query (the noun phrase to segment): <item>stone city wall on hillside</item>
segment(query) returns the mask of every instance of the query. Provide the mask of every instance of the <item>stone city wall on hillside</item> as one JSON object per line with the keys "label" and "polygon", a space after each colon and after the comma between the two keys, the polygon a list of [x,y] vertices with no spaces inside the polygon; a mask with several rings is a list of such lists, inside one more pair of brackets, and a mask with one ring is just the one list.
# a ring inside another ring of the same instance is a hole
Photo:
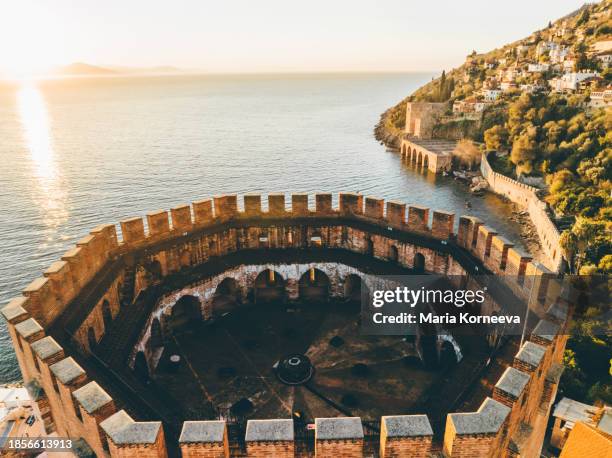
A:
{"label": "stone city wall on hillside", "polygon": [[[338,209],[332,206],[332,194],[316,194],[312,210],[306,194],[292,194],[289,210],[283,194],[268,195],[268,210],[263,212],[260,195],[244,196],[244,210],[239,212],[237,196],[226,195],[148,214],[147,219],[137,218],[121,221],[121,241],[113,224],[96,228],[24,290],[23,295],[12,300],[2,309],[25,383],[36,383],[43,389],[37,403],[47,415],[46,432],[83,439],[99,457],[164,457],[177,447],[167,447],[162,421],[139,421],[117,408],[114,399],[71,357],[73,343],[63,348],[51,333],[59,327],[75,332],[76,345],[86,346],[87,339],[77,334],[88,326],[95,329],[95,339],[104,334],[105,320],[113,319],[147,283],[147,276],[134,270],[134,259],[159,260],[163,274],[208,261],[209,257],[251,246],[287,247],[336,246],[382,258],[398,254],[389,246],[399,248],[398,262],[414,267],[416,254],[424,254],[426,271],[450,274],[466,273],[454,257],[477,258],[489,271],[503,276],[518,293],[537,292],[537,299],[549,307],[491,393],[476,412],[448,414],[442,448],[449,457],[522,456],[541,447],[545,425],[560,376],[568,302],[548,270],[520,252],[477,218],[460,217],[458,233],[454,234],[454,214],[433,211],[430,225],[430,209],[348,193],[340,194]],[[426,415],[400,415],[381,418],[380,457],[427,457],[434,449],[432,428]],[[364,430],[361,418],[317,418],[315,422],[315,456],[360,457],[364,451]],[[292,419],[248,420],[245,440],[247,456],[313,456],[309,453],[298,455]],[[228,427],[224,421],[186,421],[177,444],[185,457],[230,457]],[[326,233],[321,227],[339,227]]]}
{"label": "stone city wall on hillside", "polygon": [[488,183],[491,190],[496,193],[502,195],[518,205],[528,213],[532,223],[536,229],[541,247],[545,255],[544,265],[553,272],[559,272],[563,259],[563,254],[559,243],[560,233],[548,214],[546,203],[539,199],[537,195],[537,188],[517,181],[493,170],[490,165],[484,153],[481,160],[481,173]]}

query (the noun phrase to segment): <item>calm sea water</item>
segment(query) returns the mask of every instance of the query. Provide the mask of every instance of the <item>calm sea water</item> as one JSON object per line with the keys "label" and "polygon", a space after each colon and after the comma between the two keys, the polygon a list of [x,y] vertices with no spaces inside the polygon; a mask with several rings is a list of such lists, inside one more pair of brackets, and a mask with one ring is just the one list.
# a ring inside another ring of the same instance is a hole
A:
{"label": "calm sea water", "polygon": [[[450,179],[419,173],[403,166],[397,154],[388,152],[374,140],[372,131],[380,113],[431,78],[431,74],[364,74],[354,75],[183,76],[136,78],[101,78],[49,81],[36,84],[0,84],[0,305],[9,300],[94,226],[222,193],[273,192],[355,191],[465,214],[465,187]],[[518,240],[518,228],[505,218],[510,208],[494,196],[472,199],[471,213],[484,218],[511,239]],[[0,318],[0,383],[18,380],[20,376],[4,322]]]}

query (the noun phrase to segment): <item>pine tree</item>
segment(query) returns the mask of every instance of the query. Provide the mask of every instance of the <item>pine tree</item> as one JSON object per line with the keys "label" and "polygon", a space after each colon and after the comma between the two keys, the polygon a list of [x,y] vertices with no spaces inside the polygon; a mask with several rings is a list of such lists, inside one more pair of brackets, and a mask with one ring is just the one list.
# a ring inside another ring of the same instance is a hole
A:
{"label": "pine tree", "polygon": [[585,9],[581,15],[579,19],[576,24],[578,26],[585,24],[590,18],[590,14],[588,9]]}

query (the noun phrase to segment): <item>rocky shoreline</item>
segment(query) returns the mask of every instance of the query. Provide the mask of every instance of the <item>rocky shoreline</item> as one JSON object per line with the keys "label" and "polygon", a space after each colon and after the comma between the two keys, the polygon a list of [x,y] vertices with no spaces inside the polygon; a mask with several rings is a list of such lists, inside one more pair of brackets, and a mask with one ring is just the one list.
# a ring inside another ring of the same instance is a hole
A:
{"label": "rocky shoreline", "polygon": [[383,113],[381,114],[379,122],[374,126],[374,138],[388,148],[399,149],[403,131],[392,126],[392,116],[395,115],[401,114],[401,106],[406,104],[406,100],[400,102],[396,105],[388,109]]}

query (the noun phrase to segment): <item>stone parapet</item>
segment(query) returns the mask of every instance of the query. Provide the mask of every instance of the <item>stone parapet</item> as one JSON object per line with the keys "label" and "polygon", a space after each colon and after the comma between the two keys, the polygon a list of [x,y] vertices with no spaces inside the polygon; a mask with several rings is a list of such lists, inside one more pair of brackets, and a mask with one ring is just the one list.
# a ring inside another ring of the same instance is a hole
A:
{"label": "stone parapet", "polygon": [[509,199],[528,212],[530,219],[537,232],[541,247],[546,256],[544,262],[551,271],[558,272],[563,261],[563,253],[559,243],[561,234],[549,215],[546,203],[540,200],[537,188],[520,182],[494,171],[488,162],[487,155],[483,154],[481,160],[481,172],[492,191]]}
{"label": "stone parapet", "polygon": [[124,458],[140,457],[151,458],[163,458],[167,457],[163,430],[161,422],[135,422],[123,409],[104,420],[100,425],[107,436],[111,457]]}
{"label": "stone parapet", "polygon": [[293,457],[295,453],[294,434],[294,429],[293,420],[287,419],[273,419],[269,420],[248,420],[247,425],[245,439],[248,456],[258,458],[274,457],[285,458]]}
{"label": "stone parapet", "polygon": [[430,456],[432,450],[433,430],[426,415],[404,415],[400,416],[383,416],[381,420],[380,447],[380,456],[383,458],[397,458],[410,456],[416,458],[425,458]]}
{"label": "stone parapet", "polygon": [[344,458],[362,456],[363,452],[364,438],[363,426],[360,418],[356,417],[339,417],[337,418],[319,418],[315,419],[315,448],[317,456],[325,457],[329,456],[332,457]]}
{"label": "stone parapet", "polygon": [[[138,456],[163,457],[167,454],[162,422],[136,422],[124,411],[116,411],[115,402],[96,381],[89,380],[83,368],[46,331],[105,264],[137,250],[150,250],[157,243],[178,240],[195,231],[211,231],[226,221],[274,218],[299,218],[297,225],[312,218],[341,218],[345,221],[356,221],[355,227],[378,225],[373,237],[377,239],[374,256],[390,257],[390,243],[384,234],[413,233],[435,248],[450,243],[468,251],[495,272],[518,274],[514,278],[534,276],[536,280],[515,281],[520,291],[533,287],[540,299],[547,296],[552,279],[549,271],[490,230],[478,218],[460,217],[458,235],[453,234],[454,214],[434,210],[431,228],[428,223],[429,209],[411,206],[406,220],[406,204],[348,193],[340,195],[338,208],[332,207],[332,194],[316,194],[314,210],[309,209],[307,194],[292,194],[290,211],[285,209],[285,194],[271,194],[265,212],[259,195],[245,196],[244,211],[238,211],[237,196],[220,196],[200,201],[147,215],[148,234],[142,217],[120,222],[122,240],[118,241],[116,225],[106,225],[96,228],[24,290],[23,296],[12,300],[2,309],[25,382],[38,381],[47,395],[41,402],[51,411],[57,434],[82,437],[98,456],[127,457]],[[503,443],[504,429],[509,418],[525,419],[533,409],[529,402],[519,410],[521,396],[547,403],[554,397],[561,371],[559,360],[565,342],[561,337],[568,315],[568,299],[559,297],[548,309],[516,356],[512,367],[506,370],[487,399],[477,412],[455,413],[447,415],[444,448],[449,457],[478,456]],[[381,418],[380,456],[425,456],[432,451],[433,432],[426,415],[400,415]],[[364,431],[360,418],[322,418],[315,421],[315,446],[318,456],[357,456],[364,451]],[[293,420],[250,420],[244,441],[250,456],[294,456]],[[179,443],[184,457],[229,457],[227,427],[223,421],[185,422]],[[335,237],[310,231],[303,242],[294,233],[295,247],[316,237],[322,245],[337,247],[342,243],[339,230]],[[218,236],[214,249],[227,252],[238,248]],[[398,261],[411,266],[415,253],[397,252]],[[510,429],[516,443],[526,440],[512,425]],[[278,236],[274,229],[266,227],[268,244]],[[361,242],[350,248],[364,253],[365,244]],[[167,262],[186,262],[175,257]],[[428,266],[438,265],[431,257]]]}
{"label": "stone parapet", "polygon": [[186,421],[183,426],[179,440],[180,447],[183,458],[229,458],[230,455],[227,432],[227,427],[225,421]]}

